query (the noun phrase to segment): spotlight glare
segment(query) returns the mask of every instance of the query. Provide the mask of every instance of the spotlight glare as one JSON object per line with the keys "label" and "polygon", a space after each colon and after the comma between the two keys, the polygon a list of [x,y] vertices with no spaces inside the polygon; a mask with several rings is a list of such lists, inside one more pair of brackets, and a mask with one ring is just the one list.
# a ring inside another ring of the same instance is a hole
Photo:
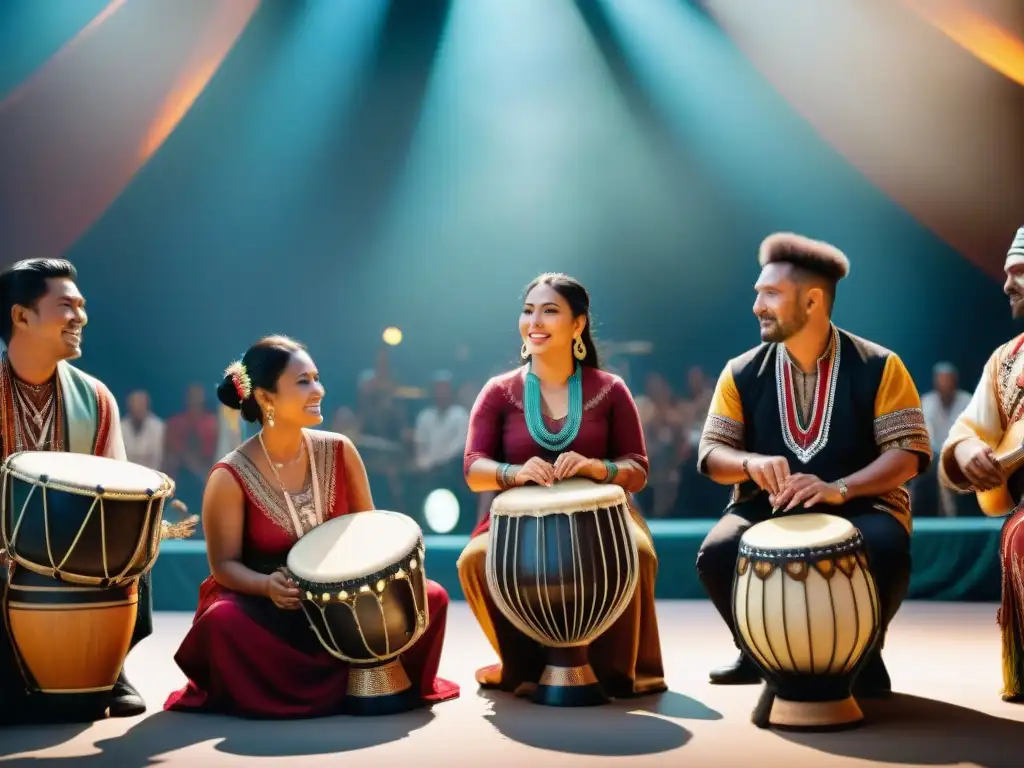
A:
{"label": "spotlight glare", "polygon": [[383,340],[387,345],[396,346],[402,342],[403,336],[402,331],[396,327],[388,327],[383,333]]}
{"label": "spotlight glare", "polygon": [[460,507],[457,497],[449,489],[441,488],[432,491],[427,497],[424,503],[423,514],[425,520],[430,529],[439,534],[446,534],[451,532],[458,523],[460,512]]}

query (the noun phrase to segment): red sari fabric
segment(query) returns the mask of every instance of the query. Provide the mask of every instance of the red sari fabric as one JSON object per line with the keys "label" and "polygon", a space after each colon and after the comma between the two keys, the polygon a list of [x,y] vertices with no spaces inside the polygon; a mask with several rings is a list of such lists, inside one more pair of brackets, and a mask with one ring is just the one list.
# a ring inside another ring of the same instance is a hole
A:
{"label": "red sari fabric", "polygon": [[[164,706],[165,710],[215,712],[253,718],[284,718],[325,716],[340,712],[346,689],[348,665],[334,658],[320,645],[303,611],[281,611],[267,598],[241,594],[221,586],[211,575],[201,584],[199,605],[191,628],[174,658],[189,680],[185,687],[171,694]],[[246,496],[243,542],[243,563],[265,574],[283,565],[296,537],[281,491],[267,481],[248,457],[236,450],[216,465],[230,471],[242,488]],[[449,597],[441,586],[432,581],[427,583],[430,623],[422,637],[401,658],[404,668],[425,704],[457,698],[459,685],[437,677],[443,643]],[[345,443],[335,433],[311,431],[322,502],[328,519],[349,513],[344,463]]]}
{"label": "red sari fabric", "polygon": [[[597,369],[583,368],[583,396],[584,406],[581,426],[576,438],[563,452],[575,452],[583,456],[617,461],[632,460],[648,473],[649,465],[644,437],[636,405],[628,388],[620,377]],[[514,464],[522,464],[536,455],[552,463],[560,453],[548,451],[534,441],[527,427],[523,402],[525,383],[521,367],[491,379],[478,397],[471,414],[464,461],[464,473],[478,459],[483,458]],[[476,536],[490,530],[489,513],[478,525],[472,535]],[[549,431],[558,432],[564,421],[545,418]],[[625,490],[635,492],[642,490],[644,480],[636,487]]]}

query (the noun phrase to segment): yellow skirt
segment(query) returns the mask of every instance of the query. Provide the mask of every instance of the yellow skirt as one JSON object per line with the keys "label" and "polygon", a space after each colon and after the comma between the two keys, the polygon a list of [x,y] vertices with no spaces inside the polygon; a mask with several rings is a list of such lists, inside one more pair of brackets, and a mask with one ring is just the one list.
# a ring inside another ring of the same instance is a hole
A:
{"label": "yellow skirt", "polygon": [[[631,507],[632,525],[639,549],[639,580],[633,600],[617,621],[589,646],[589,661],[607,695],[620,698],[666,691],[654,595],[658,563],[650,532],[640,514]],[[488,590],[485,567],[489,531],[472,538],[458,560],[458,571],[462,588],[473,613],[501,662],[476,671],[476,678],[481,687],[513,691],[518,695],[529,695],[536,686],[545,665],[543,648],[512,625],[496,606]]]}

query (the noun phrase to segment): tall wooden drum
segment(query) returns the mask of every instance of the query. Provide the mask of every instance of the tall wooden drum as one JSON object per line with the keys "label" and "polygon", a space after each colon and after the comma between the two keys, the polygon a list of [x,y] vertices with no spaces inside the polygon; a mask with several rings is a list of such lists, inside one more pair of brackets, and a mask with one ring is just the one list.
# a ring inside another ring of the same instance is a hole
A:
{"label": "tall wooden drum", "polygon": [[312,529],[295,543],[287,556],[287,569],[303,594],[302,607],[322,646],[337,659],[350,663],[344,711],[354,715],[383,715],[408,710],[418,705],[419,699],[398,657],[420,639],[429,621],[422,529],[411,517],[392,511],[367,511],[331,519]]}
{"label": "tall wooden drum", "polygon": [[3,597],[4,618],[33,708],[53,717],[89,720],[103,715],[130,645],[137,614],[139,577],[150,569],[157,558],[164,502],[173,494],[174,484],[166,475],[132,463],[86,455],[57,452],[24,452],[11,455],[0,470],[1,495],[0,531],[12,564]]}
{"label": "tall wooden drum", "polygon": [[498,495],[492,503],[486,570],[489,593],[501,612],[515,627],[546,649],[547,661],[533,699],[536,703],[558,706],[588,706],[609,701],[588,661],[588,646],[614,624],[632,601],[639,579],[639,555],[624,491],[619,486],[599,484],[575,477],[550,487],[530,486],[511,489]]}
{"label": "tall wooden drum", "polygon": [[863,721],[863,713],[850,692],[861,662],[879,637],[879,602],[861,534],[848,520],[826,514],[800,514],[776,518],[754,525],[741,538],[732,598],[735,623],[743,650],[760,669],[766,681],[767,693],[774,695],[765,724],[790,729],[827,730],[850,727]]}

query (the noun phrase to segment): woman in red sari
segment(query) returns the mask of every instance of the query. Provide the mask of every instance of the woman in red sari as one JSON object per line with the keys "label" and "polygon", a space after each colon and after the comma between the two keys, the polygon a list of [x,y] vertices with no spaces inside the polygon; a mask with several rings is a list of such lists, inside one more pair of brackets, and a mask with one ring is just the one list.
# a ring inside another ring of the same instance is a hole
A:
{"label": "woman in red sari", "polygon": [[[638,493],[646,484],[648,460],[637,408],[623,379],[601,370],[589,325],[589,296],[581,284],[564,274],[544,274],[528,285],[519,325],[523,345],[521,356],[528,364],[491,379],[478,396],[471,415],[464,465],[468,485],[476,492],[498,492],[529,483],[549,486],[557,481],[576,476],[621,485],[627,492]],[[640,556],[640,580],[632,603],[617,621],[589,647],[590,662],[605,692],[616,698],[666,691],[654,599],[657,559],[649,530],[634,505],[630,505]],[[485,566],[490,518],[482,520],[459,560],[460,583],[475,616],[501,662],[476,672],[479,685],[528,695],[536,685],[545,664],[541,648],[512,625],[495,606],[487,586]],[[571,387],[582,388],[582,416],[575,417],[569,406]],[[552,432],[558,442],[548,441]]]}
{"label": "woman in red sari", "polygon": [[[200,587],[200,603],[191,628],[174,658],[190,682],[167,699],[165,710],[206,711],[255,718],[316,717],[340,712],[346,688],[348,667],[323,649],[300,608],[299,591],[283,570],[287,554],[297,538],[322,521],[348,513],[374,509],[364,465],[352,442],[338,433],[307,429],[322,423],[321,406],[324,390],[314,363],[301,345],[285,337],[273,336],[260,340],[229,368],[217,394],[223,404],[240,410],[244,419],[261,424],[262,430],[214,466],[204,494],[203,520],[212,575]],[[418,642],[400,658],[424,704],[458,697],[458,686],[437,677],[449,597],[440,585],[428,581],[429,626]]]}

